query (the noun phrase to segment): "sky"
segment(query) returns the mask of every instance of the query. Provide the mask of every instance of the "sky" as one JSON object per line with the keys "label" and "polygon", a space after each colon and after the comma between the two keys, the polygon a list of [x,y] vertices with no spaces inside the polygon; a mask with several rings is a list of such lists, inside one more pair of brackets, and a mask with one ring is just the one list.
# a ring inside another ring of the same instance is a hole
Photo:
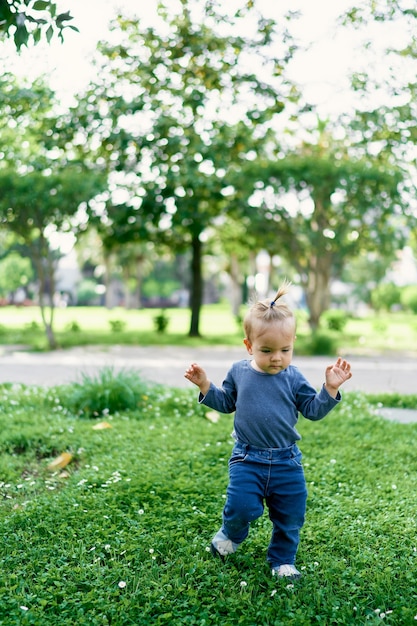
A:
{"label": "sky", "polygon": [[[315,103],[326,113],[337,112],[345,107],[349,85],[348,78],[349,69],[363,64],[363,52],[360,48],[358,35],[341,33],[335,26],[335,19],[342,11],[352,4],[353,0],[270,0],[257,0],[260,9],[267,15],[277,17],[283,9],[300,10],[304,16],[292,28],[303,44],[309,48],[307,52],[297,55],[290,67],[291,77],[303,86],[306,99]],[[146,23],[154,20],[156,0],[90,0],[58,0],[58,7],[62,10],[70,10],[75,19],[71,22],[79,28],[79,34],[67,29],[64,44],[55,41],[50,45],[38,45],[22,52],[20,56],[15,53],[11,45],[8,56],[17,74],[34,76],[46,71],[51,74],[50,85],[58,91],[63,102],[70,101],[73,95],[82,90],[92,76],[92,68],[89,62],[98,40],[107,37],[109,22],[119,7],[125,12],[138,14]]]}

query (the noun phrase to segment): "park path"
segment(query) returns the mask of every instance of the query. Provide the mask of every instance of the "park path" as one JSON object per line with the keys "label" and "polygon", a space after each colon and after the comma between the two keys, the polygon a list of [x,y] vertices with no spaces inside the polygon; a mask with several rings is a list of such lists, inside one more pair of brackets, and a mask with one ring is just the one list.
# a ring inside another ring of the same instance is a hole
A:
{"label": "park path", "polygon": [[[199,362],[206,370],[213,382],[220,384],[232,362],[248,356],[244,347],[213,347],[197,348],[158,346],[145,347],[135,346],[121,346],[76,348],[43,353],[34,353],[2,346],[0,350],[0,383],[7,382],[52,386],[81,380],[81,374],[94,375],[104,367],[111,367],[116,371],[127,369],[134,369],[147,380],[175,387],[190,387],[191,385],[184,377],[184,371],[192,361]],[[374,393],[382,392],[408,394],[417,393],[417,357],[386,354],[371,356],[354,356],[348,357],[352,365],[353,378],[344,385],[344,389]],[[334,361],[331,357],[295,357],[293,363],[299,367],[310,382],[315,386],[323,384],[325,367]]]}

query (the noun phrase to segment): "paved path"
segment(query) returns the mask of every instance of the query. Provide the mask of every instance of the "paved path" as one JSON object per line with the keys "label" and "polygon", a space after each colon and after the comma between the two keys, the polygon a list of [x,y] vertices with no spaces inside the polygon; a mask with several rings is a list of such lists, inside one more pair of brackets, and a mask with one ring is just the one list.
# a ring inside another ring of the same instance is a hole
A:
{"label": "paved path", "polygon": [[[94,375],[104,367],[112,367],[116,371],[127,369],[135,369],[147,380],[176,387],[190,387],[191,385],[184,377],[184,371],[192,361],[196,361],[203,365],[213,382],[220,384],[232,361],[246,357],[246,349],[238,347],[216,347],[193,349],[182,347],[138,347],[112,346],[107,349],[91,347],[44,353],[32,353],[0,346],[0,383],[7,382],[52,386],[81,380],[81,374]],[[417,393],[417,358],[388,355],[383,356],[361,357],[353,356],[349,359],[352,365],[353,378],[344,385],[344,389],[362,391],[367,393],[394,392],[405,394]],[[293,361],[302,371],[311,383],[317,387],[323,383],[325,367],[334,360],[327,357],[296,357]]]}

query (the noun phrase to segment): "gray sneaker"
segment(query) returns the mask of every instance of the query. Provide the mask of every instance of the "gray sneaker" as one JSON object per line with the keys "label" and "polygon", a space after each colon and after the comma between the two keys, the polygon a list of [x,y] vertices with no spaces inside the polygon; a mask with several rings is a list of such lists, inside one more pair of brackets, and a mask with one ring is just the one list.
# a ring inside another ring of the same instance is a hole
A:
{"label": "gray sneaker", "polygon": [[210,548],[213,555],[218,556],[223,560],[227,556],[235,552],[238,544],[232,542],[220,529],[213,538]]}
{"label": "gray sneaker", "polygon": [[297,570],[295,566],[291,564],[283,564],[277,567],[272,568],[272,575],[281,578],[287,578],[291,580],[299,579],[301,577],[301,573]]}

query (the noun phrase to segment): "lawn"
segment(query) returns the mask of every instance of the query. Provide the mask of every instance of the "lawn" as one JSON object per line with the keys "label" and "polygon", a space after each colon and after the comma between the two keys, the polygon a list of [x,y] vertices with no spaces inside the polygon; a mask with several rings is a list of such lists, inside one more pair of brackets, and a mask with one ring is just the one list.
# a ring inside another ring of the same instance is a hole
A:
{"label": "lawn", "polygon": [[[299,421],[309,493],[308,514],[297,561],[304,577],[294,583],[272,579],[264,558],[271,526],[266,514],[254,524],[250,536],[238,552],[222,564],[207,551],[212,536],[219,526],[227,481],[227,460],[231,447],[231,416],[221,416],[217,422],[210,421],[211,414],[196,402],[196,392],[149,385],[126,372],[104,379],[84,380],[84,384],[47,388],[4,385],[0,387],[0,491],[3,501],[0,513],[2,544],[0,555],[0,624],[48,626],[125,626],[166,625],[221,626],[343,625],[388,624],[401,626],[414,623],[417,618],[417,543],[415,527],[415,495],[417,488],[417,457],[414,452],[417,424],[396,424],[375,416],[374,403],[361,394],[345,393],[343,403],[321,422]],[[64,468],[47,469],[51,462],[64,452],[72,454],[72,461]],[[107,398],[100,406],[96,398]]]}
{"label": "lawn", "polygon": [[[165,332],[157,332],[155,318],[162,312],[158,309],[126,310],[122,308],[108,309],[101,307],[72,307],[56,309],[54,323],[57,339],[61,349],[79,345],[110,345],[114,344],[129,345],[186,345],[190,346],[229,345],[242,345],[242,324],[233,316],[229,304],[223,303],[202,306],[200,325],[201,338],[188,338],[190,315],[189,309],[168,309],[163,312],[169,322]],[[297,336],[297,354],[334,354],[338,351],[344,354],[366,354],[374,352],[409,352],[417,343],[417,319],[415,315],[404,313],[380,314],[370,314],[366,317],[349,317],[346,327],[340,332],[330,331],[324,327],[321,331],[322,339],[316,347],[312,348],[311,333],[307,323],[305,312],[297,312],[298,321]],[[0,308],[0,344],[20,344],[36,350],[46,350],[47,345],[38,307],[18,307],[11,306]],[[247,310],[243,306],[242,314]]]}

